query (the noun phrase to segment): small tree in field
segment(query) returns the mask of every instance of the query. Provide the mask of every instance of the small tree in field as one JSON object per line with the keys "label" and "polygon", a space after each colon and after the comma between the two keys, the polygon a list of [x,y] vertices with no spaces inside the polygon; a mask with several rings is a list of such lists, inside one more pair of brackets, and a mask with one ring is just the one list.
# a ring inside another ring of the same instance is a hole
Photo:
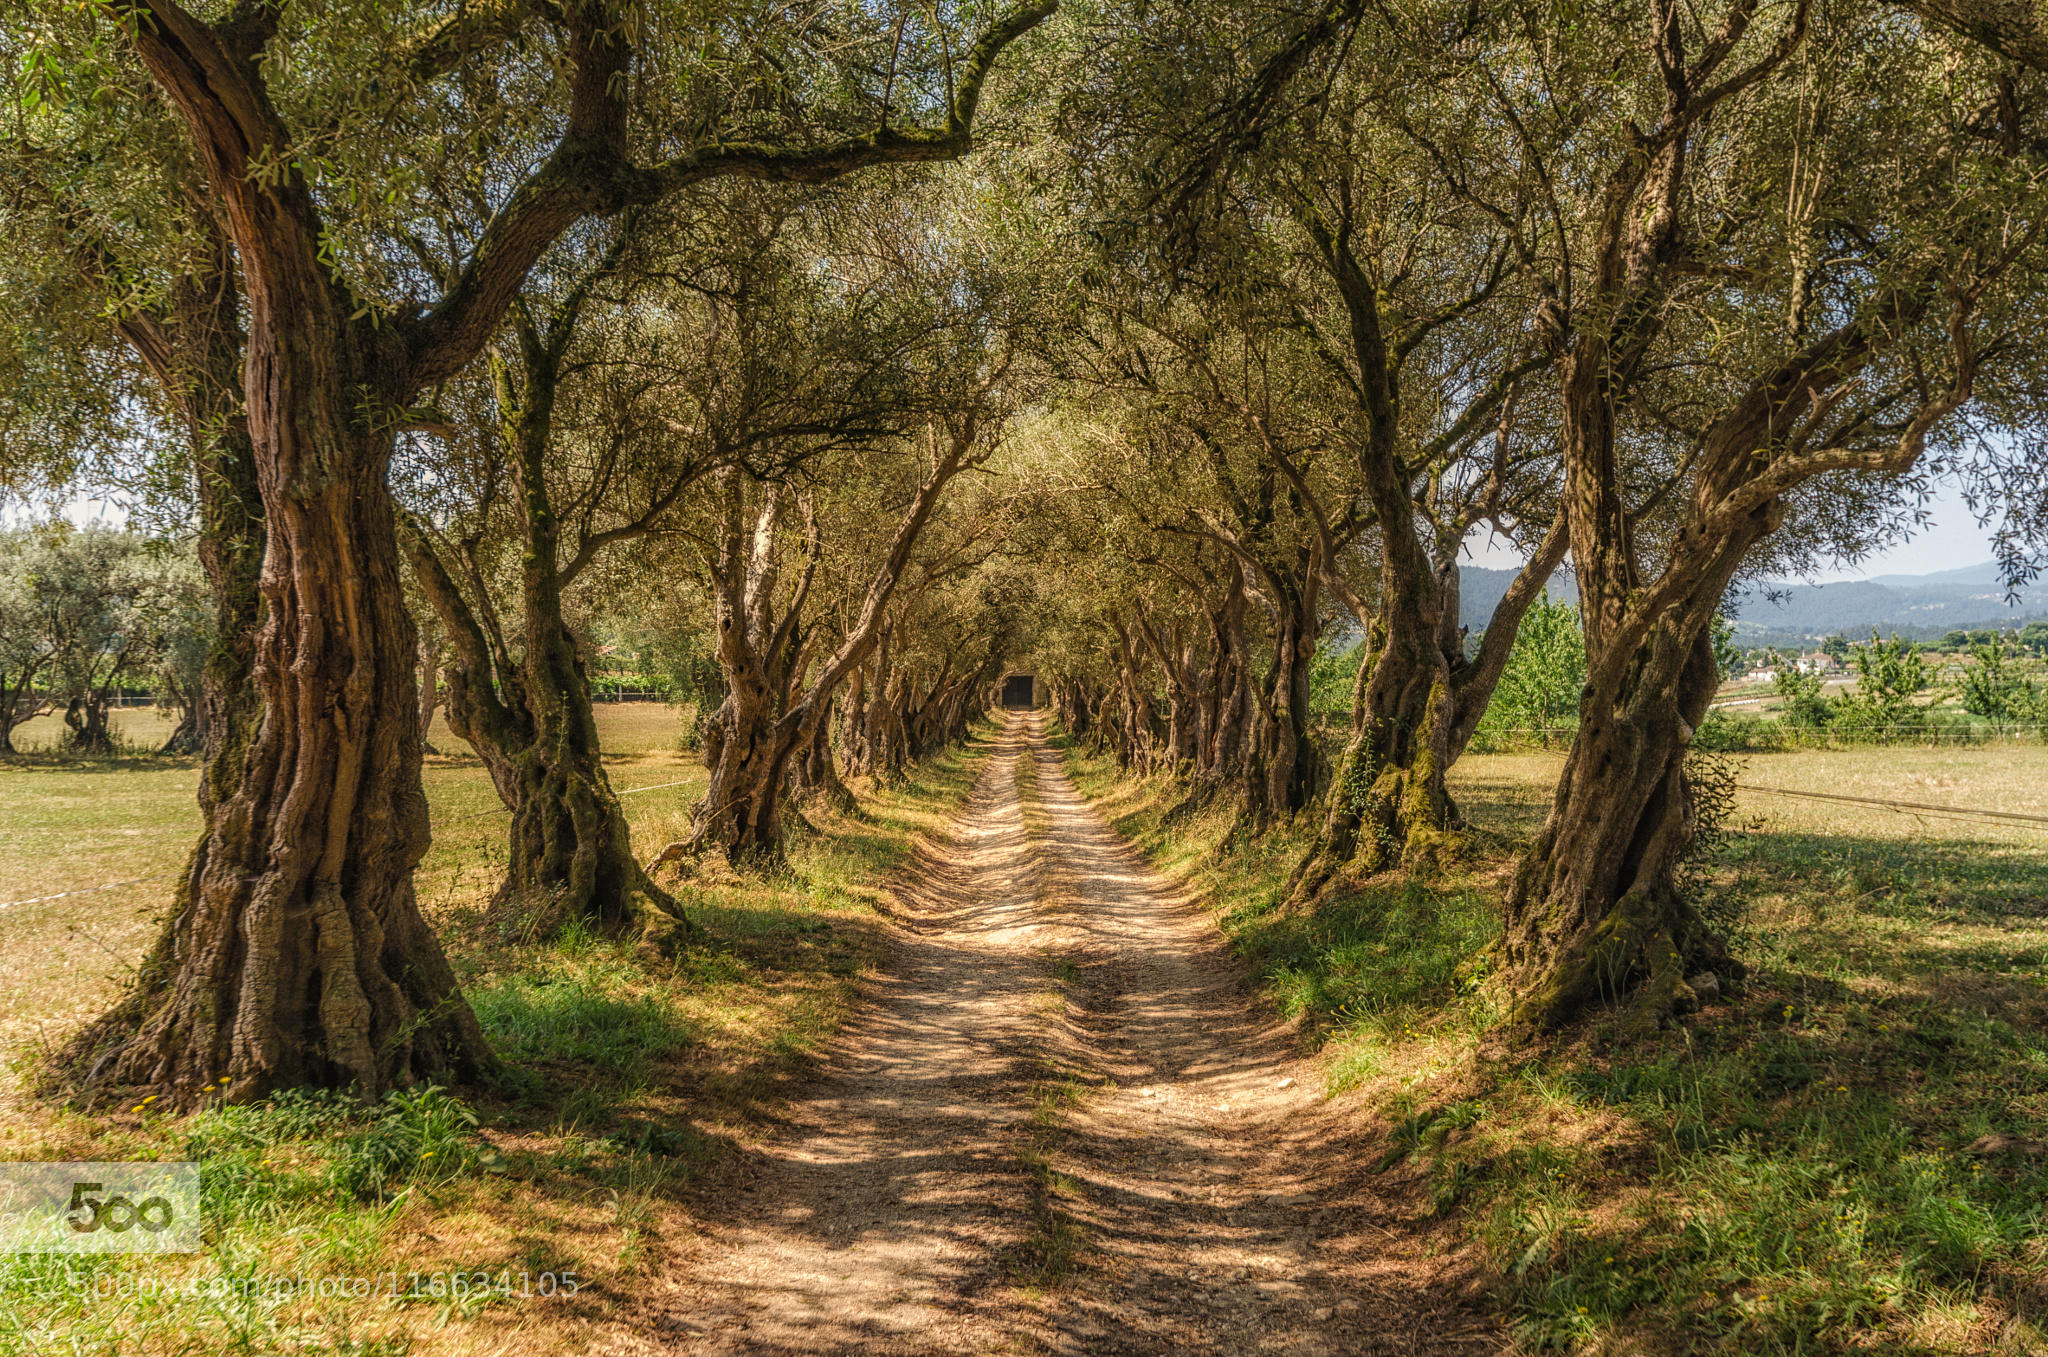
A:
{"label": "small tree in field", "polygon": [[42,655],[42,686],[63,709],[67,748],[77,753],[106,754],[116,748],[110,720],[113,703],[130,687],[155,685],[160,667],[181,653],[205,647],[207,628],[204,584],[192,555],[135,533],[98,528],[75,530],[59,524],[23,536],[7,555],[6,608],[18,611],[25,630],[6,644],[27,659]]}
{"label": "small tree in field", "polygon": [[1842,702],[1841,718],[1859,726],[1880,729],[1898,725],[1914,713],[1917,695],[1930,685],[1924,659],[1911,643],[1894,636],[1881,640],[1873,630],[1869,645],[1852,647],[1852,657],[1859,676],[1855,691]]}
{"label": "small tree in field", "polygon": [[56,651],[46,628],[40,625],[41,602],[35,580],[45,570],[48,547],[36,536],[26,532],[0,533],[0,756],[15,753],[11,735],[15,727],[40,712],[42,691]]}
{"label": "small tree in field", "polygon": [[1578,609],[1572,605],[1551,599],[1546,590],[1524,616],[1488,711],[1480,724],[1480,734],[1491,744],[1500,744],[1523,732],[1534,732],[1544,744],[1559,728],[1575,725],[1580,692],[1586,679],[1586,656]]}
{"label": "small tree in field", "polygon": [[2002,638],[1999,642],[1971,648],[1971,662],[1964,670],[1960,684],[1961,703],[1968,713],[1999,722],[2038,720],[2044,706],[2043,693],[2039,686],[2026,680],[2019,670],[2017,645]]}
{"label": "small tree in field", "polygon": [[1834,713],[1834,705],[1823,693],[1824,680],[1818,671],[1803,672],[1793,663],[1782,661],[1777,665],[1774,682],[1775,690],[1781,701],[1781,719],[1786,725],[1801,729],[1816,729],[1827,726]]}

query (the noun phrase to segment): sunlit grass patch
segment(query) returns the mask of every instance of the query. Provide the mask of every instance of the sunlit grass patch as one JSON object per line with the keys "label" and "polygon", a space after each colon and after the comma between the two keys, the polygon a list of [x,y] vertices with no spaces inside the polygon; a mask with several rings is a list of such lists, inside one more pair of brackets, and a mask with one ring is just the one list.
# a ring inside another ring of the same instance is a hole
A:
{"label": "sunlit grass patch", "polygon": [[584,965],[538,969],[533,972],[496,977],[470,990],[470,1001],[495,1050],[504,1058],[532,1063],[571,1062],[622,1080],[645,1077],[650,1062],[678,1054],[693,1039],[690,1027],[665,996],[635,984],[640,978],[623,968]]}
{"label": "sunlit grass patch", "polygon": [[[1738,949],[1753,971],[1745,987],[1645,1044],[1594,1020],[1563,1044],[1510,1052],[1488,1044],[1499,1014],[1481,979],[1506,863],[1542,821],[1561,754],[1470,755],[1451,775],[1478,857],[1461,873],[1343,883],[1310,912],[1282,908],[1280,886],[1303,845],[1289,829],[1235,844],[1219,811],[1165,822],[1181,788],[1117,776],[1105,760],[1069,755],[1078,777],[1160,866],[1199,889],[1271,998],[1327,1056],[1329,1082],[1387,1128],[1384,1170],[1416,1177],[1429,1208],[1460,1221],[1494,1276],[1518,1346],[1525,1351],[1966,1352],[2048,1352],[2048,1001],[2048,844],[2030,831],[1744,792],[1737,831],[1702,873],[1708,904],[1736,924]],[[1749,784],[2025,811],[2048,802],[2048,760],[2036,746],[1826,751],[1757,757],[1740,774]]]}

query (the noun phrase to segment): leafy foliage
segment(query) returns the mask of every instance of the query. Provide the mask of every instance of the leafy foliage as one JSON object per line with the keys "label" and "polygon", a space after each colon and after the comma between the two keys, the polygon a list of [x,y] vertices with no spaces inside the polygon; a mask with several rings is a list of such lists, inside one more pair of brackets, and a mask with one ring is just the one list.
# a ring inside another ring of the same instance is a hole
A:
{"label": "leafy foliage", "polygon": [[2041,685],[2028,679],[2019,666],[2019,649],[2013,641],[2003,638],[1971,648],[1969,662],[1960,679],[1960,701],[1966,712],[1998,722],[2032,722],[2048,718],[2048,697]]}
{"label": "leafy foliage", "polygon": [[1917,696],[1929,687],[1930,679],[1924,658],[1912,644],[1895,636],[1883,640],[1873,631],[1869,644],[1852,647],[1852,657],[1858,676],[1856,687],[1841,703],[1838,720],[1865,727],[1880,728],[1899,726],[1917,711]]}
{"label": "leafy foliage", "polygon": [[1544,741],[1576,724],[1579,695],[1586,679],[1586,655],[1577,606],[1550,599],[1547,590],[1525,615],[1499,685],[1478,730],[1478,738],[1496,746],[1530,734]]}

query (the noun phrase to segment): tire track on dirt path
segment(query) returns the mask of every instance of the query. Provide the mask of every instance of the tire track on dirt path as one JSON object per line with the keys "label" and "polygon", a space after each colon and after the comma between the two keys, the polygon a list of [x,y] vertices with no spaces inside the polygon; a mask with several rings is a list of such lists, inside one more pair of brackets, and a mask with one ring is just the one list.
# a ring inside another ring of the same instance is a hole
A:
{"label": "tire track on dirt path", "polygon": [[[1465,1353],[1490,1349],[1452,1265],[1423,1257],[1395,1208],[1373,1195],[1367,1134],[1319,1096],[1320,1072],[1297,1058],[1290,1034],[1247,994],[1211,923],[1158,878],[1075,790],[1036,715],[1012,717],[947,840],[924,848],[895,890],[899,939],[891,965],[781,1133],[702,1190],[700,1238],[649,1312],[665,1350],[698,1354],[841,1354]],[[1072,1222],[1082,1242],[1068,1274],[1042,1289],[1018,1287],[1053,1230]]]}
{"label": "tire track on dirt path", "polygon": [[1472,1300],[1467,1272],[1414,1237],[1403,1204],[1379,1197],[1370,1167],[1385,1145],[1357,1115],[1321,1097],[1321,1068],[1299,1056],[1293,1034],[1251,995],[1208,918],[1167,886],[1077,790],[1034,717],[1032,773],[1049,826],[1051,870],[1068,902],[1050,945],[1079,968],[1094,1069],[1114,1082],[1069,1113],[1055,1168],[1071,1186],[1066,1206],[1090,1242],[1084,1266],[1046,1311],[1052,1351],[1080,1354],[1278,1354],[1477,1353],[1497,1349],[1489,1322]]}

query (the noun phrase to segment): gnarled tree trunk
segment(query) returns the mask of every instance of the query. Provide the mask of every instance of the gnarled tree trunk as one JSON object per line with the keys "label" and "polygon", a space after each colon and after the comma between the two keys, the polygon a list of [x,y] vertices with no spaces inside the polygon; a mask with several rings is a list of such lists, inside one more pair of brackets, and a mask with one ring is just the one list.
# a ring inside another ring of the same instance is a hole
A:
{"label": "gnarled tree trunk", "polygon": [[1537,1027],[1556,1026],[1591,1004],[1611,1003],[1631,994],[1639,1014],[1652,1019],[1697,1005],[1687,977],[1704,969],[1727,975],[1732,964],[1722,943],[1676,892],[1673,870],[1693,836],[1697,818],[1684,764],[1691,734],[1710,703],[1719,679],[1706,629],[1718,595],[1700,618],[1674,619],[1648,647],[1647,662],[1619,690],[1588,693],[1580,726],[1543,830],[1519,866],[1510,889],[1503,955],[1509,966],[1533,979],[1517,997],[1516,1019]]}
{"label": "gnarled tree trunk", "polygon": [[1354,696],[1353,730],[1334,775],[1321,839],[1296,869],[1294,898],[1309,898],[1351,861],[1367,871],[1437,858],[1449,850],[1458,819],[1446,785],[1447,773],[1468,746],[1504,670],[1520,621],[1562,559],[1568,539],[1559,521],[1495,606],[1477,657],[1467,660],[1459,614],[1456,542],[1434,566],[1416,550],[1384,552],[1382,610],[1367,622],[1369,655],[1361,665]]}
{"label": "gnarled tree trunk", "polygon": [[[255,678],[265,712],[227,776],[240,721],[224,720],[221,757],[208,761],[222,791],[167,936],[146,963],[133,996],[72,1046],[70,1065],[88,1083],[150,1087],[185,1105],[212,1089],[238,1099],[293,1085],[352,1085],[371,1095],[428,1076],[472,1076],[490,1059],[482,1035],[414,898],[411,873],[427,843],[427,809],[420,782],[412,680],[413,633],[400,586],[384,472],[390,437],[355,430],[349,413],[308,401],[296,408],[266,402],[251,410],[251,438],[266,466],[295,466],[317,456],[327,477],[263,475],[268,541],[263,583],[267,612],[257,643]],[[289,367],[348,351],[339,326],[324,335],[332,347],[301,347],[311,334],[278,335],[266,322],[264,299],[252,302],[251,366]],[[282,392],[304,396],[307,386],[285,382]]]}
{"label": "gnarled tree trunk", "polygon": [[[247,424],[267,529],[261,584],[265,608],[252,668],[264,715],[233,761],[173,920],[128,1000],[75,1041],[63,1063],[86,1083],[151,1087],[177,1106],[214,1091],[242,1100],[285,1085],[352,1085],[371,1096],[426,1076],[470,1076],[490,1060],[483,1036],[413,895],[412,871],[428,843],[412,685],[415,634],[404,604],[386,475],[393,431],[363,417],[365,405],[399,406],[408,392],[403,339],[364,321],[326,264],[307,188],[293,173],[265,183],[247,173],[252,153],[291,142],[263,90],[253,51],[169,7],[135,28],[139,54],[188,119],[210,185],[221,200],[246,278],[249,328],[243,384]],[[223,775],[238,723],[223,720]]]}
{"label": "gnarled tree trunk", "polygon": [[691,930],[678,905],[648,875],[633,854],[627,822],[604,769],[587,672],[562,604],[565,575],[590,556],[583,550],[565,567],[547,473],[561,369],[588,288],[579,286],[553,313],[544,333],[524,310],[518,323],[519,381],[494,356],[493,371],[520,521],[521,654],[513,657],[470,546],[461,549],[473,599],[466,598],[423,525],[409,523],[405,537],[417,580],[439,618],[453,653],[444,694],[448,725],[483,758],[502,801],[511,812],[507,876],[493,910],[519,936],[549,935],[574,918],[635,929],[638,948],[652,956],[670,955]]}
{"label": "gnarled tree trunk", "polygon": [[[695,811],[689,837],[665,849],[656,862],[674,862],[716,848],[734,865],[778,862],[783,854],[782,803],[791,766],[813,740],[842,681],[867,659],[879,640],[892,598],[928,521],[952,478],[974,462],[985,411],[977,405],[957,414],[929,472],[899,521],[853,622],[835,651],[820,663],[805,692],[797,696],[796,683],[808,668],[798,630],[823,543],[807,502],[801,503],[806,521],[806,549],[800,578],[780,619],[775,618],[776,538],[784,501],[779,487],[769,487],[749,533],[744,522],[745,485],[736,469],[724,471],[725,516],[711,568],[720,664],[729,690],[715,720],[716,737],[705,741],[710,783]],[[883,703],[900,714],[901,695],[884,694]]]}
{"label": "gnarled tree trunk", "polygon": [[854,808],[855,799],[840,777],[831,737],[833,727],[832,704],[828,702],[824,716],[818,723],[795,768],[795,786],[799,797],[814,798],[842,813]]}
{"label": "gnarled tree trunk", "polygon": [[1310,734],[1310,673],[1321,626],[1316,568],[1311,560],[1301,571],[1268,566],[1262,569],[1272,598],[1272,658],[1262,687],[1253,689],[1255,737],[1246,757],[1245,798],[1249,825],[1259,828],[1277,819],[1290,819],[1309,804],[1318,791],[1325,770],[1322,757]]}
{"label": "gnarled tree trunk", "polygon": [[112,754],[115,748],[110,729],[109,699],[104,693],[95,691],[85,694],[75,695],[69,699],[63,717],[67,729],[66,748],[74,752],[92,755]]}

